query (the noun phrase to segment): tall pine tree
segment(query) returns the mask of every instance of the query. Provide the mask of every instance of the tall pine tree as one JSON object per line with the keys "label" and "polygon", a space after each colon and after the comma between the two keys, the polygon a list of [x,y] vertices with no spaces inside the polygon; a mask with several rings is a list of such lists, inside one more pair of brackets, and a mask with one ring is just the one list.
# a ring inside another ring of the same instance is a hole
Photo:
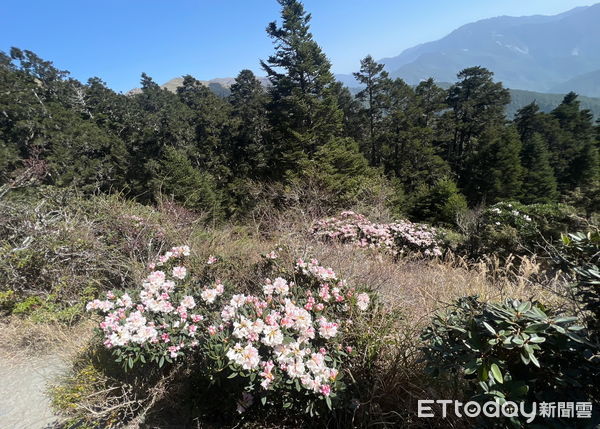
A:
{"label": "tall pine tree", "polygon": [[274,131],[271,141],[273,147],[272,172],[274,176],[280,176],[291,170],[295,170],[301,160],[313,157],[318,149],[341,131],[342,123],[342,111],[338,108],[330,62],[314,40],[310,30],[311,15],[305,11],[303,4],[296,0],[278,0],[282,8],[281,13],[282,25],[272,22],[267,26],[267,33],[274,41],[275,53],[261,63],[271,83],[271,123]]}
{"label": "tall pine tree", "polygon": [[534,132],[530,137],[524,140],[522,154],[521,153],[522,164],[525,170],[525,174],[523,184],[523,194],[522,201],[527,204],[538,203],[546,203],[555,202],[558,196],[556,179],[552,168],[550,164],[550,157],[546,143],[540,134]]}
{"label": "tall pine tree", "polygon": [[460,80],[448,90],[447,103],[451,109],[449,117],[453,125],[453,136],[448,145],[448,156],[449,160],[460,176],[464,159],[470,156],[472,152],[476,150],[475,144],[485,131],[504,122],[504,108],[510,101],[510,95],[508,90],[502,87],[502,83],[493,83],[493,73],[482,67],[472,67],[462,70],[457,76]]}
{"label": "tall pine tree", "polygon": [[359,63],[361,64],[360,71],[353,74],[357,81],[361,83],[365,87],[356,96],[365,106],[363,112],[367,122],[366,133],[366,143],[363,150],[369,154],[369,159],[372,165],[376,166],[380,165],[381,159],[381,144],[380,140],[381,130],[381,124],[385,114],[386,102],[386,88],[390,83],[388,74],[384,69],[384,65],[376,62],[370,54]]}
{"label": "tall pine tree", "polygon": [[476,204],[482,202],[493,203],[503,200],[520,199],[523,181],[523,169],[520,158],[521,144],[518,133],[514,127],[497,126],[489,128],[483,132],[477,145],[477,150],[472,152],[467,160],[465,173],[461,178],[463,187],[467,196],[471,203]]}
{"label": "tall pine tree", "polygon": [[231,168],[238,177],[259,178],[264,172],[268,155],[266,151],[265,137],[268,129],[267,107],[266,109],[267,96],[260,82],[250,70],[242,70],[231,87],[229,99],[232,106],[230,128],[231,137],[230,148],[230,160]]}

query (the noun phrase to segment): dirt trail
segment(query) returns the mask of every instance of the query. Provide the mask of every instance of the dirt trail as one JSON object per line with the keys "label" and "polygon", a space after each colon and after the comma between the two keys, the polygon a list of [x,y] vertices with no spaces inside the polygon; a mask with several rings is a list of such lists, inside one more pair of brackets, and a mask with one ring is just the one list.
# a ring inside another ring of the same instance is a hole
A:
{"label": "dirt trail", "polygon": [[27,356],[4,356],[0,355],[0,428],[13,429],[33,429],[50,427],[57,419],[51,411],[49,399],[45,393],[48,382],[68,368],[66,364],[58,355],[39,356],[35,357]]}

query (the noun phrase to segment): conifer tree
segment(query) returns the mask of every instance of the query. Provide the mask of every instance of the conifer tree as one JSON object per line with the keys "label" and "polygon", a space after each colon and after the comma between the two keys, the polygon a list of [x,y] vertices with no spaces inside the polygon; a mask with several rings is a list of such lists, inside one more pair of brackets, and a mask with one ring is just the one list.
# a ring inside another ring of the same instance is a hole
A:
{"label": "conifer tree", "polygon": [[552,111],[550,116],[558,123],[559,131],[555,128],[548,131],[552,136],[550,147],[552,154],[552,161],[560,187],[563,192],[588,185],[599,175],[599,168],[597,160],[597,151],[594,140],[593,118],[589,110],[581,109],[577,94],[571,92],[565,96],[561,104]]}
{"label": "conifer tree", "polygon": [[163,194],[173,198],[187,208],[199,210],[207,213],[213,218],[221,216],[220,197],[216,191],[216,185],[211,175],[196,168],[183,150],[172,147],[165,147],[163,156],[154,167],[152,186],[156,194]]}
{"label": "conifer tree", "polygon": [[433,79],[429,78],[427,80],[420,82],[415,89],[415,93],[417,98],[417,102],[420,110],[419,125],[426,128],[433,127],[435,126],[440,112],[447,107],[446,102],[446,91],[440,87],[436,85]]}
{"label": "conifer tree", "polygon": [[229,99],[232,106],[230,128],[231,137],[230,148],[230,156],[231,168],[236,172],[236,176],[240,177],[259,178],[264,172],[268,157],[265,138],[268,130],[267,105],[267,96],[260,82],[250,70],[242,70],[231,87]]}
{"label": "conifer tree", "polygon": [[358,202],[357,198],[369,185],[371,181],[376,179],[378,171],[369,166],[369,162],[360,152],[358,144],[352,138],[334,138],[326,144],[320,147],[314,159],[303,162],[300,174],[294,175],[294,179],[306,183],[311,183],[317,186],[321,191],[325,191],[328,198],[335,196],[334,201],[328,201],[327,204],[334,205],[338,204],[347,206]]}
{"label": "conifer tree", "polygon": [[540,203],[548,203],[556,201],[558,196],[556,180],[553,169],[550,164],[550,158],[547,146],[541,135],[536,132],[524,141],[521,157],[525,173],[523,184],[523,194],[522,201],[527,204]]}
{"label": "conifer tree", "polygon": [[273,40],[276,52],[261,64],[271,83],[271,122],[274,132],[271,142],[273,146],[272,172],[276,175],[282,175],[295,168],[302,159],[311,158],[320,147],[341,131],[342,122],[342,113],[338,107],[334,89],[334,78],[330,69],[330,62],[314,40],[310,30],[311,15],[305,11],[303,4],[297,0],[277,0],[282,7],[281,14],[282,22],[280,27],[276,22],[271,22],[267,28],[267,33]]}
{"label": "conifer tree", "polygon": [[409,211],[409,215],[417,220],[452,225],[455,223],[457,214],[467,209],[467,202],[464,196],[460,192],[455,182],[448,177],[441,177],[431,185],[422,184],[413,194],[409,203],[410,207]]}
{"label": "conifer tree", "polygon": [[451,109],[449,117],[453,127],[453,136],[448,145],[448,158],[460,177],[464,159],[477,149],[475,145],[481,135],[487,130],[504,122],[504,108],[510,101],[510,95],[508,90],[502,87],[502,83],[493,82],[493,73],[482,67],[472,67],[462,70],[457,76],[460,80],[448,90],[447,103]]}
{"label": "conifer tree", "polygon": [[384,69],[384,65],[376,62],[370,54],[361,61],[360,71],[353,74],[358,82],[364,85],[364,89],[357,93],[356,97],[365,105],[364,112],[367,121],[366,140],[365,150],[369,155],[369,159],[372,165],[377,166],[381,164],[381,150],[379,138],[381,133],[381,123],[385,113],[387,97],[385,96],[386,88],[390,83],[388,74]]}
{"label": "conifer tree", "polygon": [[[181,86],[177,88],[177,95],[182,103],[189,111],[189,118],[185,119],[189,125],[182,124],[181,133],[190,133],[193,147],[188,151],[192,162],[196,167],[211,172],[219,182],[226,181],[231,173],[227,166],[227,151],[223,141],[225,131],[228,126],[230,105],[225,101],[214,94],[203,83],[189,75],[185,75]],[[182,110],[180,114],[184,115],[186,110]]]}
{"label": "conifer tree", "polygon": [[523,180],[523,168],[520,160],[521,144],[518,133],[514,127],[493,127],[486,130],[480,138],[477,151],[472,153],[466,163],[467,168],[462,178],[462,184],[466,194],[471,203],[476,204],[483,201],[493,203],[503,200],[520,199]]}

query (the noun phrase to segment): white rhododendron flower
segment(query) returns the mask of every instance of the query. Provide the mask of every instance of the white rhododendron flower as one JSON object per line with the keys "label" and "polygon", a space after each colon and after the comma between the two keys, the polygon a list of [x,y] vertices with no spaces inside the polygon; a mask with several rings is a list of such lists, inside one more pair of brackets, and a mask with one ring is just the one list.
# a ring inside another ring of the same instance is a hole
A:
{"label": "white rhododendron flower", "polygon": [[289,291],[289,287],[288,282],[284,279],[280,277],[277,277],[273,282],[273,286],[274,292],[280,295],[287,295]]}
{"label": "white rhododendron flower", "polygon": [[357,306],[361,311],[365,311],[368,307],[370,302],[370,298],[368,294],[364,293],[362,293],[357,296]]}
{"label": "white rhododendron flower", "polygon": [[[407,220],[386,224],[377,224],[370,221],[364,216],[350,211],[344,211],[337,217],[322,219],[316,222],[313,227],[313,234],[326,240],[338,240],[361,248],[382,249],[396,255],[400,254],[408,250],[420,251],[427,256],[440,256],[442,252],[441,243],[437,237],[437,230],[429,225],[413,223]],[[327,279],[327,273],[323,273],[323,279]]]}
{"label": "white rhododendron flower", "polygon": [[193,309],[196,305],[194,298],[191,296],[186,296],[182,299],[181,304],[182,306],[189,309]]}
{"label": "white rhododendron flower", "polygon": [[180,279],[184,279],[186,277],[187,271],[185,267],[181,266],[178,266],[173,268],[172,273],[173,277]]}

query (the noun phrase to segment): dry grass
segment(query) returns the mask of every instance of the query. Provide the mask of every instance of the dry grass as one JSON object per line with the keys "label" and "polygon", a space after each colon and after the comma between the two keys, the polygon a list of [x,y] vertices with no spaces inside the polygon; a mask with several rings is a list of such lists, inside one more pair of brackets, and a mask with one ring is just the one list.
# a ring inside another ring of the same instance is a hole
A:
{"label": "dry grass", "polygon": [[69,360],[85,346],[92,336],[92,322],[88,320],[73,326],[67,326],[57,323],[47,324],[34,322],[30,320],[16,317],[0,319],[0,358],[5,360],[18,358],[37,357],[47,355],[59,356],[65,360]]}
{"label": "dry grass", "polygon": [[[568,306],[566,283],[557,275],[547,273],[544,268],[544,262],[528,256],[510,257],[504,260],[492,255],[476,262],[460,256],[449,254],[443,259],[430,260],[405,258],[397,260],[376,250],[365,250],[338,243],[324,243],[313,238],[309,232],[314,218],[309,210],[295,209],[278,216],[265,215],[255,220],[251,230],[240,236],[239,229],[231,228],[221,229],[215,234],[216,239],[210,249],[216,254],[241,256],[244,260],[255,262],[259,253],[282,247],[288,250],[289,255],[296,257],[314,257],[331,267],[344,278],[355,284],[365,285],[378,292],[386,305],[398,306],[413,320],[427,319],[438,309],[463,296],[478,295],[482,301],[498,301],[508,298],[535,300],[561,307]],[[204,243],[194,243],[198,249]],[[387,214],[380,214],[384,220]]]}

